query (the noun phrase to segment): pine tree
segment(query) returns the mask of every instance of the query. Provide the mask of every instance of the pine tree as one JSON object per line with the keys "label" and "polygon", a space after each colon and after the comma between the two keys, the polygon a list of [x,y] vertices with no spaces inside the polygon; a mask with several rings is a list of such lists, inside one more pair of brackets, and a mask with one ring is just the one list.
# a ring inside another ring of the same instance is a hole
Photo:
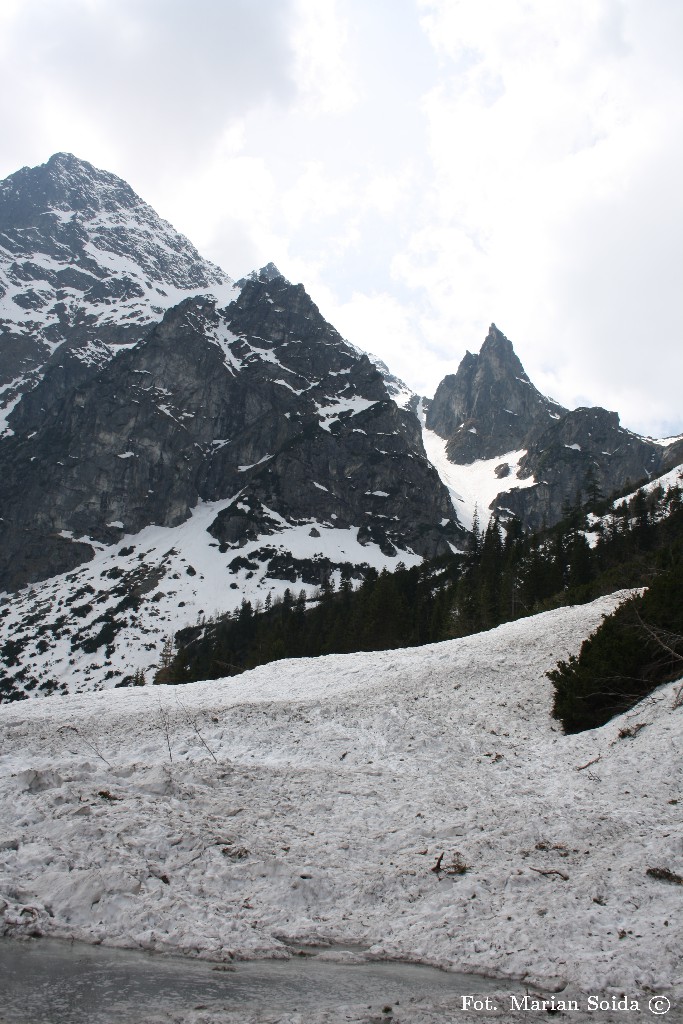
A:
{"label": "pine tree", "polygon": [[159,665],[154,677],[154,683],[159,684],[168,683],[173,681],[174,669],[174,637],[170,634],[165,638],[160,657]]}
{"label": "pine tree", "polygon": [[584,488],[589,502],[593,509],[597,505],[605,498],[599,484],[594,463],[591,463],[588,468],[584,484]]}
{"label": "pine tree", "polygon": [[478,555],[481,549],[482,541],[482,535],[480,527],[480,522],[477,503],[475,503],[472,524],[472,552],[474,555]]}

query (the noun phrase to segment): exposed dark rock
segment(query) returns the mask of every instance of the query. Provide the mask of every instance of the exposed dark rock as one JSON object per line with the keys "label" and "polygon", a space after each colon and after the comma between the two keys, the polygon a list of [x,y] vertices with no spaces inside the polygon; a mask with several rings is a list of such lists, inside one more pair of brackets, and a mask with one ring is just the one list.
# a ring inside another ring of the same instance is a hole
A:
{"label": "exposed dark rock", "polygon": [[544,521],[550,525],[560,519],[567,506],[587,501],[590,497],[605,496],[638,484],[665,471],[662,448],[621,427],[617,413],[595,407],[578,409],[568,412],[536,438],[528,439],[528,453],[520,463],[520,477],[533,476],[538,483],[536,487],[508,492],[500,496],[499,504],[512,511],[526,524],[533,528],[540,527]]}
{"label": "exposed dark rock", "polygon": [[[65,531],[103,543],[115,541],[123,529],[133,534],[152,522],[172,527],[186,519],[198,500],[217,500],[240,495],[215,521],[210,531],[224,545],[242,544],[280,528],[282,520],[363,527],[372,519],[371,534],[385,552],[407,547],[425,555],[439,553],[460,536],[445,491],[424,454],[417,420],[390,400],[381,375],[368,358],[351,349],[323,319],[301,285],[291,285],[280,276],[248,280],[238,298],[222,311],[210,297],[189,298],[169,311],[143,342],[78,379],[75,388],[62,387],[69,365],[67,352],[40,385],[46,396],[32,422],[28,403],[22,433],[4,440],[0,501],[5,529],[18,539],[22,525],[31,519],[36,538],[50,538]],[[7,587],[54,574],[56,555],[50,542],[37,568],[21,546],[10,553],[5,547],[0,580]],[[60,545],[59,567],[66,566]]]}
{"label": "exposed dark rock", "polygon": [[[536,480],[536,485],[501,493],[493,504],[504,516],[514,514],[529,528],[557,523],[569,505],[599,495],[605,496],[659,474],[680,463],[683,458],[683,442],[677,441],[665,447],[620,427],[618,414],[598,407],[567,410],[540,394],[530,381],[509,340],[492,324],[479,356],[466,353],[456,374],[443,379],[427,412],[426,425],[448,441],[447,455],[454,464],[466,465],[480,459],[487,459],[521,450],[527,451],[520,464],[519,478]],[[493,471],[500,480],[508,477],[511,468],[504,462]]]}
{"label": "exposed dark rock", "polygon": [[521,449],[532,430],[567,411],[538,392],[529,379],[509,340],[492,324],[479,354],[466,353],[455,375],[448,375],[440,384],[427,412],[426,426],[448,440],[448,458],[456,464],[466,464]]}

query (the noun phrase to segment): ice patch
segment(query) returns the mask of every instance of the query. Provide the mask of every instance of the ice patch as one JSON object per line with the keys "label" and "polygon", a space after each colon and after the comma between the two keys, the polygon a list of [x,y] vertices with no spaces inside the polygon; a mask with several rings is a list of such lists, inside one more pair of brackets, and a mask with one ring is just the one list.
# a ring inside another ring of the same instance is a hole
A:
{"label": "ice patch", "polygon": [[[238,472],[245,472],[255,467],[263,464],[273,458],[273,455],[267,454],[261,458],[261,459],[254,463],[246,465],[238,465]],[[217,443],[213,441],[214,445]]]}

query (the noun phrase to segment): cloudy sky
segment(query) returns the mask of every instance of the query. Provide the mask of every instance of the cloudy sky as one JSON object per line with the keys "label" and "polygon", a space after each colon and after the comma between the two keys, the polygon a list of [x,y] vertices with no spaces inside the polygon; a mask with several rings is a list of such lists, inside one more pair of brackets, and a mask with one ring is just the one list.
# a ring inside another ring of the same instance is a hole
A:
{"label": "cloudy sky", "polygon": [[619,411],[626,426],[657,436],[683,432],[683,4],[678,0],[3,0],[0,4],[0,107],[3,129],[0,177],[64,149],[116,173],[234,278],[273,259],[290,280],[302,281],[327,318],[352,342],[381,356],[413,388],[428,395],[468,350],[477,352],[492,321],[509,336],[536,386],[569,407],[596,403]]}

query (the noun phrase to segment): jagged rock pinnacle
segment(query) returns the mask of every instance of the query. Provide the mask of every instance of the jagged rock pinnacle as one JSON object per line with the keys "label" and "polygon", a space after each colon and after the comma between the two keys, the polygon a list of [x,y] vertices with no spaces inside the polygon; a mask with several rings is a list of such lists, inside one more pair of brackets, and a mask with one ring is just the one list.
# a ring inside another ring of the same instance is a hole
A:
{"label": "jagged rock pinnacle", "polygon": [[519,447],[534,425],[541,421],[545,424],[556,407],[532,386],[510,340],[492,323],[479,355],[466,354],[455,375],[449,375],[440,384],[427,416],[427,426],[449,441],[449,457],[461,464],[492,457]]}
{"label": "jagged rock pinnacle", "polygon": [[271,281],[279,277],[285,277],[282,274],[273,262],[269,262],[259,270],[258,275],[259,279],[267,281]]}

